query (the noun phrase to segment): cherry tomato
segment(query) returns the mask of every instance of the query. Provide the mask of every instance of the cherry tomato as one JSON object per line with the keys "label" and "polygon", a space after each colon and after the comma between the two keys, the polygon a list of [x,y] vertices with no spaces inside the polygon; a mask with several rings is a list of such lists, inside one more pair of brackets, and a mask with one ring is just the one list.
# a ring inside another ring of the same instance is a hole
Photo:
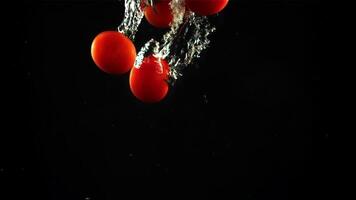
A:
{"label": "cherry tomato", "polygon": [[166,60],[157,58],[153,55],[149,55],[151,56],[145,57],[141,65],[137,67],[136,66],[132,68],[130,75],[129,84],[130,82],[130,88],[135,97],[142,101],[146,103],[153,103],[161,101],[167,94],[169,89],[168,82],[167,84],[169,70],[169,66]]}
{"label": "cherry tomato", "polygon": [[170,27],[170,23],[172,22],[173,18],[173,17],[170,5],[171,0],[158,0],[160,1],[155,1],[155,2],[154,6],[147,5],[143,7],[144,14],[148,22],[152,25],[158,28],[166,28]]}
{"label": "cherry tomato", "polygon": [[118,75],[123,74],[129,71],[133,67],[136,57],[136,50],[134,45],[131,40],[121,33],[114,31],[106,31],[101,33],[96,36],[92,43],[91,50],[91,54],[94,61],[97,66],[106,73]]}
{"label": "cherry tomato", "polygon": [[187,8],[199,15],[206,16],[215,14],[219,12],[225,8],[228,2],[228,0],[185,0]]}

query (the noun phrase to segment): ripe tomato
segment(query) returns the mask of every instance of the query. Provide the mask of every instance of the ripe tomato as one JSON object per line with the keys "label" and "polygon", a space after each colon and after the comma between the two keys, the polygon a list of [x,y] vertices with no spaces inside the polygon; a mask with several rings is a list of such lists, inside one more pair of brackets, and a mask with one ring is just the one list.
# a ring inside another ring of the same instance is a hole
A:
{"label": "ripe tomato", "polygon": [[106,73],[118,75],[128,72],[133,66],[136,58],[136,50],[134,45],[131,40],[121,33],[114,31],[106,31],[101,33],[96,36],[92,43],[91,50],[91,54],[94,61],[97,66]]}
{"label": "ripe tomato", "polygon": [[135,97],[142,101],[146,103],[153,103],[161,101],[165,97],[168,92],[169,87],[167,81],[168,80],[169,66],[166,60],[157,58],[153,55],[149,55],[151,56],[145,57],[141,65],[137,67],[133,67],[131,71],[130,76],[129,82],[130,84],[130,88]]}
{"label": "ripe tomato", "polygon": [[143,9],[144,13],[145,16],[148,22],[152,25],[159,28],[168,28],[173,19],[173,17],[170,5],[171,0],[160,0],[158,1],[156,0],[153,6],[149,5],[146,4]]}
{"label": "ripe tomato", "polygon": [[199,15],[205,16],[210,15],[216,14],[217,13],[224,9],[228,2],[228,0],[185,0],[187,8]]}

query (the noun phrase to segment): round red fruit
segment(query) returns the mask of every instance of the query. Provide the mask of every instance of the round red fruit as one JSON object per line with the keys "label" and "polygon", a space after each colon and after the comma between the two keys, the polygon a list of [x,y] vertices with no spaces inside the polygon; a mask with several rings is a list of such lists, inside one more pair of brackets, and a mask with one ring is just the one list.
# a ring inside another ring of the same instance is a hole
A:
{"label": "round red fruit", "polygon": [[169,66],[166,60],[158,58],[152,55],[144,58],[141,65],[136,67],[136,66],[132,68],[130,75],[129,84],[130,82],[130,88],[135,97],[136,97],[143,102],[148,103],[153,103],[161,101],[167,94],[169,89],[168,82],[167,84],[169,73]]}
{"label": "round red fruit", "polygon": [[228,0],[185,0],[187,8],[193,12],[197,13],[196,14],[204,16],[216,14],[217,13],[224,9],[228,3]]}
{"label": "round red fruit", "polygon": [[125,73],[129,71],[133,67],[136,57],[136,50],[134,45],[130,39],[123,34],[116,31],[106,31],[97,35],[93,41],[91,47],[91,54],[94,61],[97,66],[102,70],[107,73],[116,75],[120,75]]}
{"label": "round red fruit", "polygon": [[172,11],[170,5],[171,0],[159,0],[157,1],[153,1],[155,2],[153,6],[149,5],[145,5],[143,9],[145,17],[150,24],[158,28],[166,28],[170,27],[170,25],[173,19]]}

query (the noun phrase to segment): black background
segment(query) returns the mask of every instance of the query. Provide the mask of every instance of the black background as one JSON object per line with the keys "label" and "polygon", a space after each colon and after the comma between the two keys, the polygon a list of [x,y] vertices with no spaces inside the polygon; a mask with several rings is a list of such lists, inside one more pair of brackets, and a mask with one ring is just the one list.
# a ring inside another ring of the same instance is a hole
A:
{"label": "black background", "polygon": [[[19,199],[26,198],[58,200],[89,200],[133,199],[141,194],[147,198],[164,196],[167,200],[177,196],[186,198],[210,196],[219,199],[299,199],[320,198],[327,193],[328,134],[322,119],[321,92],[322,85],[321,70],[325,46],[327,17],[325,6],[318,1],[276,0],[231,0],[227,8],[218,15],[209,18],[218,29],[211,37],[211,46],[196,62],[184,71],[184,75],[170,91],[166,99],[158,104],[144,104],[135,99],[130,92],[128,84],[128,75],[116,77],[105,74],[94,65],[90,56],[90,45],[94,37],[102,31],[116,28],[122,20],[124,8],[123,1],[108,0],[43,1],[27,1],[8,17],[13,19],[13,38],[4,38],[13,42],[18,48],[9,48],[11,64],[17,71],[20,82],[11,81],[6,92],[4,110],[11,108],[6,114],[5,146],[0,164],[1,177],[11,189],[5,199]],[[159,39],[163,31],[158,31],[143,21],[135,42],[138,49],[151,37]]]}

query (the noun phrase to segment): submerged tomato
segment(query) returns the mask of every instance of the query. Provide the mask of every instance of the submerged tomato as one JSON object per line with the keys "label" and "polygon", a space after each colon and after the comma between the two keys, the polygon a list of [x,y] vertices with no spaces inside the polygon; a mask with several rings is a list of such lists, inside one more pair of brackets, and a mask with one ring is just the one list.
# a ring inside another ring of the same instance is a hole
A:
{"label": "submerged tomato", "polygon": [[208,16],[206,15],[211,15],[215,14],[219,12],[225,8],[228,2],[228,0],[185,0],[187,8],[199,15]]}
{"label": "submerged tomato", "polygon": [[127,72],[133,67],[136,57],[136,50],[134,45],[131,40],[121,33],[114,31],[106,31],[101,33],[96,36],[92,43],[91,50],[91,54],[94,61],[98,67],[106,73],[119,75]]}
{"label": "submerged tomato", "polygon": [[170,5],[171,0],[158,0],[160,1],[155,1],[155,2],[154,6],[148,5],[143,6],[143,8],[144,14],[148,22],[152,25],[159,28],[168,28],[173,19],[172,11]]}
{"label": "submerged tomato", "polygon": [[152,103],[161,101],[167,94],[169,89],[168,82],[167,84],[169,70],[169,66],[167,62],[163,59],[156,58],[152,55],[145,57],[141,65],[137,67],[133,67],[130,74],[130,78],[129,82],[130,84],[130,88],[135,97],[142,101],[146,103]]}

